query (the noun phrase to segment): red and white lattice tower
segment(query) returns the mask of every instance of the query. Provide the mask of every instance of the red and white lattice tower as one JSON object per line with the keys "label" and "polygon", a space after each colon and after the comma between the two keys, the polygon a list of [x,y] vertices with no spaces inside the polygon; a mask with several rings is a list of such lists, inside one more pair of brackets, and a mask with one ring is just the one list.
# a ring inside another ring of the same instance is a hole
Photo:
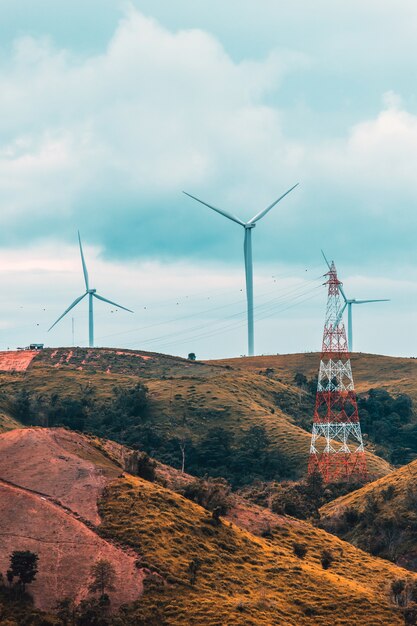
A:
{"label": "red and white lattice tower", "polygon": [[325,482],[348,481],[364,481],[366,477],[366,462],[350,360],[345,329],[342,317],[342,308],[339,289],[340,283],[333,261],[327,274],[328,296],[321,359],[319,372],[308,470],[309,474],[320,472]]}

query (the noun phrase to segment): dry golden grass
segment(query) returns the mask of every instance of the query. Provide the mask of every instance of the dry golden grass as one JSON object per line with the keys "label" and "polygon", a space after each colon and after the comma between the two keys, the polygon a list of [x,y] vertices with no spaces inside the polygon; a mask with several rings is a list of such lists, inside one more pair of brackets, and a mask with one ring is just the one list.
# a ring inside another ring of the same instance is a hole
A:
{"label": "dry golden grass", "polygon": [[[325,515],[336,512],[340,508],[353,507],[359,511],[362,511],[368,497],[372,494],[375,498],[379,499],[387,510],[405,510],[404,504],[410,493],[414,492],[417,499],[417,460],[394,471],[388,475],[361,488],[337,499],[325,505],[320,511]],[[393,490],[393,496],[384,501],[383,494],[389,488]]]}
{"label": "dry golden grass", "polygon": [[[407,465],[378,480],[367,485],[360,489],[327,504],[319,511],[324,524],[348,540],[369,550],[376,550],[387,558],[404,566],[416,571],[417,564],[417,460]],[[348,524],[343,523],[344,515],[347,511],[350,515],[350,519],[354,514],[353,521]]]}
{"label": "dry golden grass", "polygon": [[[81,389],[91,388],[95,400],[103,400],[110,397],[114,386],[130,386],[136,384],[138,377],[149,387],[150,420],[156,424],[159,433],[170,438],[177,432],[178,425],[185,425],[188,437],[198,442],[210,428],[221,427],[232,431],[238,438],[253,425],[260,424],[264,426],[269,435],[273,446],[277,446],[296,476],[304,476],[307,466],[310,441],[310,434],[293,423],[293,418],[276,406],[276,395],[288,393],[298,398],[299,390],[292,385],[295,371],[304,371],[302,367],[317,368],[318,355],[290,355],[286,357],[256,357],[248,359],[238,359],[211,364],[195,363],[174,357],[149,353],[145,361],[141,357],[147,353],[131,352],[120,356],[117,350],[98,350],[78,349],[73,363],[64,356],[71,354],[71,350],[62,349],[52,358],[55,351],[46,350],[36,359],[25,374],[0,373],[0,383],[5,393],[17,391],[23,385],[27,389],[40,394],[79,397]],[[390,470],[389,463],[367,452],[370,473],[378,477],[387,474]],[[270,360],[277,373],[272,379],[257,373],[269,366]],[[275,359],[280,359],[283,363],[278,367]],[[230,363],[238,368],[231,368]]]}
{"label": "dry golden grass", "polygon": [[6,414],[2,413],[0,413],[0,433],[15,429],[16,428],[20,428],[21,426],[18,422]]}
{"label": "dry golden grass", "polygon": [[[417,359],[360,353],[353,353],[351,356],[352,370],[356,388],[358,392],[366,391],[373,387],[382,388],[394,393],[408,393],[417,403]],[[273,355],[208,361],[209,364],[228,365],[252,373],[268,367],[274,368],[277,376],[285,383],[292,384],[295,372],[301,372],[309,378],[317,376],[320,357],[320,353],[299,353],[297,354]]]}
{"label": "dry golden grass", "polygon": [[[189,626],[241,625],[246,624],[298,626],[306,624],[350,626],[356,624],[395,626],[404,623],[395,608],[389,604],[387,591],[390,581],[404,575],[400,568],[361,552],[352,546],[305,523],[288,518],[273,530],[272,538],[266,539],[256,537],[227,521],[216,527],[205,510],[163,487],[135,478],[127,477],[114,482],[107,488],[100,503],[100,510],[103,520],[101,527],[103,534],[135,549],[142,558],[142,564],[159,573],[169,583],[160,587],[152,585],[137,605],[134,613],[138,621],[142,619],[151,624],[161,623]],[[188,567],[192,559],[197,559],[202,563],[195,586],[189,584]],[[323,570],[319,556],[324,548],[331,550],[336,560],[329,570]],[[293,555],[293,542],[303,542],[309,547],[304,560]]]}

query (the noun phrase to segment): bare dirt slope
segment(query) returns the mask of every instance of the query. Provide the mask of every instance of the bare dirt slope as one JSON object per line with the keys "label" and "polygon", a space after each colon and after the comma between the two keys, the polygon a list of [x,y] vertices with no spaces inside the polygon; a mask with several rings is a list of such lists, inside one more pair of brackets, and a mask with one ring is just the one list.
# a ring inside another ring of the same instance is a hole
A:
{"label": "bare dirt slope", "polygon": [[38,351],[32,350],[21,350],[17,351],[12,351],[0,352],[0,371],[17,372],[17,371],[21,372],[26,371],[33,359],[39,354]]}
{"label": "bare dirt slope", "polygon": [[39,573],[36,580],[30,587],[36,606],[46,610],[54,609],[58,600],[69,596],[79,601],[88,595],[88,587],[91,567],[99,559],[105,559],[111,562],[115,569],[118,583],[116,592],[111,593],[113,607],[134,600],[142,594],[144,573],[135,566],[136,556],[124,551],[101,538],[91,529],[61,507],[38,495],[4,483],[0,480],[0,571],[5,573],[9,564],[9,555],[15,550],[31,550],[39,555]]}
{"label": "bare dirt slope", "polygon": [[97,512],[97,500],[101,495],[104,487],[121,474],[121,470],[84,437],[61,429],[19,429],[0,434],[0,570],[3,574],[7,570],[9,554],[14,550],[30,550],[39,554],[39,575],[31,588],[37,607],[51,610],[58,600],[69,595],[79,600],[87,596],[91,566],[101,557],[112,562],[116,570],[118,582],[117,591],[111,594],[113,606],[135,600],[142,592],[145,572],[136,566],[137,556],[133,551],[126,551],[101,538],[93,527],[101,522]]}
{"label": "bare dirt slope", "polygon": [[47,495],[96,525],[100,522],[97,510],[97,500],[106,484],[120,474],[122,470],[94,448],[85,437],[61,428],[53,429],[30,428],[13,430],[5,433],[0,437],[0,478],[14,483],[22,487]]}

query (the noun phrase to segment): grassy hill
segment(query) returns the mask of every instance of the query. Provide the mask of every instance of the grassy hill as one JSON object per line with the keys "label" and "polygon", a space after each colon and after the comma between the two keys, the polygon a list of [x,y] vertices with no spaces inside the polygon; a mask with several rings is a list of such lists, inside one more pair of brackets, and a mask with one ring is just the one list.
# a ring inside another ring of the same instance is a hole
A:
{"label": "grassy hill", "polygon": [[8,415],[3,413],[0,413],[0,433],[13,429],[21,427],[21,426],[18,421],[12,418]]}
{"label": "grassy hill", "polygon": [[[417,360],[413,358],[400,358],[377,355],[354,353],[351,358],[353,375],[357,392],[359,396],[358,403],[364,438],[368,450],[374,452],[396,466],[403,465],[417,459]],[[308,430],[311,422],[306,419],[305,413],[312,414],[316,381],[320,355],[315,353],[276,355],[247,358],[230,359],[214,362],[225,364],[251,374],[267,373],[269,377],[290,386],[294,384],[294,375],[300,374],[306,377],[311,383],[298,390],[306,409],[300,410],[294,398],[288,403],[288,410],[295,418],[297,424]],[[285,410],[288,399],[284,398],[281,406]]]}
{"label": "grassy hill", "polygon": [[105,487],[121,474],[121,468],[104,455],[86,438],[62,429],[19,429],[0,434],[0,572],[5,575],[9,562],[9,555],[15,550],[29,550],[39,554],[39,573],[30,590],[37,607],[52,611],[59,600],[70,595],[79,602],[88,595],[88,586],[90,582],[90,569],[98,558],[103,558],[111,562],[123,584],[113,595],[112,599],[115,606],[134,600],[142,593],[145,573],[136,567],[136,559],[134,555],[101,537],[95,530],[100,521],[96,502]]}
{"label": "grassy hill", "polygon": [[[181,442],[186,442],[185,458],[186,468],[197,471],[197,462],[191,463],[192,455],[211,459],[214,444],[206,439],[216,437],[223,442],[228,437],[232,451],[227,466],[220,468],[213,458],[212,466],[202,467],[201,472],[220,473],[233,480],[242,476],[242,469],[232,469],[236,455],[248,457],[246,435],[256,425],[266,432],[266,445],[270,456],[281,468],[282,478],[297,478],[305,474],[309,450],[312,407],[306,395],[294,386],[291,367],[286,375],[269,376],[259,372],[257,357],[236,362],[234,367],[228,362],[211,363],[193,362],[177,357],[137,351],[76,348],[72,349],[44,350],[33,359],[26,372],[4,372],[0,374],[0,408],[16,417],[16,403],[10,400],[19,396],[20,405],[24,399],[21,393],[28,393],[50,403],[56,397],[80,404],[96,406],[98,413],[102,415],[101,404],[112,401],[115,387],[129,388],[141,381],[148,388],[147,407],[142,417],[120,428],[118,432],[92,418],[83,426],[76,420],[66,423],[75,428],[84,428],[101,435],[144,448],[152,455],[178,468],[182,460]],[[368,452],[369,473],[378,477],[390,472],[389,463]],[[264,470],[258,462],[255,469],[258,473],[255,477],[269,479],[276,474],[271,470]],[[42,408],[38,403],[35,415],[41,421]],[[22,420],[30,418],[23,411]],[[311,364],[317,359],[312,355]],[[43,417],[46,425],[49,418]]]}
{"label": "grassy hill", "polygon": [[[381,388],[393,393],[408,393],[417,404],[417,358],[404,358],[362,353],[352,353],[351,358],[352,370],[356,389],[359,393],[368,391],[372,387]],[[293,384],[295,373],[300,372],[310,378],[317,377],[320,358],[320,353],[300,353],[296,354],[274,355],[218,360],[209,362],[233,367],[248,372],[258,372],[267,368],[273,368],[277,377],[287,384]]]}
{"label": "grassy hill", "polygon": [[[340,539],[300,521],[247,507],[242,498],[218,524],[208,511],[160,484],[126,474],[121,475],[121,468],[102,452],[107,443],[61,429],[31,429],[6,432],[0,436],[0,572],[7,568],[7,555],[14,549],[31,550],[39,554],[39,575],[30,588],[37,606],[50,609],[59,596],[71,594],[79,601],[87,597],[89,566],[100,556],[112,561],[116,569],[115,589],[110,594],[114,610],[123,599],[129,603],[120,614],[103,622],[120,626],[136,624],[197,626],[227,624],[231,626],[284,624],[288,626],[366,624],[370,626],[403,624],[403,619],[389,592],[391,581],[407,576],[401,568],[366,554]],[[303,558],[295,556],[294,544],[304,544],[307,551]],[[327,568],[322,565],[324,549],[333,556]],[[269,532],[260,532],[266,518]]]}
{"label": "grassy hill", "polygon": [[323,507],[320,512],[323,525],[328,529],[361,548],[417,571],[417,463],[416,461],[356,491],[337,499]]}

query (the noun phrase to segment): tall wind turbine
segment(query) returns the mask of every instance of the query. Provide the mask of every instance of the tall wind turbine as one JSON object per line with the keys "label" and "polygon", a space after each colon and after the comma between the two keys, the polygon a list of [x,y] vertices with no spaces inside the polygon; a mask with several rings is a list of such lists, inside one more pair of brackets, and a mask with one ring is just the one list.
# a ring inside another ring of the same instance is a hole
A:
{"label": "tall wind turbine", "polygon": [[97,293],[97,290],[89,287],[89,278],[82,247],[81,238],[78,230],[78,236],[81,259],[86,289],[85,293],[78,297],[64,312],[54,323],[48,330],[48,332],[70,311],[85,297],[88,295],[89,305],[89,347],[94,347],[94,325],[93,302],[93,298],[97,298],[97,299],[119,308],[134,313],[131,310],[105,298]]}
{"label": "tall wind turbine", "polygon": [[296,187],[300,184],[298,182],[270,205],[258,213],[248,221],[245,222],[236,216],[222,209],[217,208],[184,191],[184,194],[217,212],[232,221],[242,226],[245,230],[244,241],[245,276],[246,276],[247,315],[248,335],[248,356],[254,356],[254,328],[253,305],[253,273],[252,250],[252,229],[256,227],[256,223],[260,220],[277,204]]}
{"label": "tall wind turbine", "polygon": [[[379,302],[385,302],[390,300],[388,299],[374,299],[366,300],[348,299],[343,289],[343,287],[340,283],[339,288],[340,292],[344,300],[344,304],[336,321],[335,326],[339,324],[345,310],[347,307],[348,313],[348,346],[349,352],[352,352],[353,344],[353,336],[352,313],[352,305],[356,305]],[[322,249],[322,254],[325,261],[330,271],[331,266]]]}

